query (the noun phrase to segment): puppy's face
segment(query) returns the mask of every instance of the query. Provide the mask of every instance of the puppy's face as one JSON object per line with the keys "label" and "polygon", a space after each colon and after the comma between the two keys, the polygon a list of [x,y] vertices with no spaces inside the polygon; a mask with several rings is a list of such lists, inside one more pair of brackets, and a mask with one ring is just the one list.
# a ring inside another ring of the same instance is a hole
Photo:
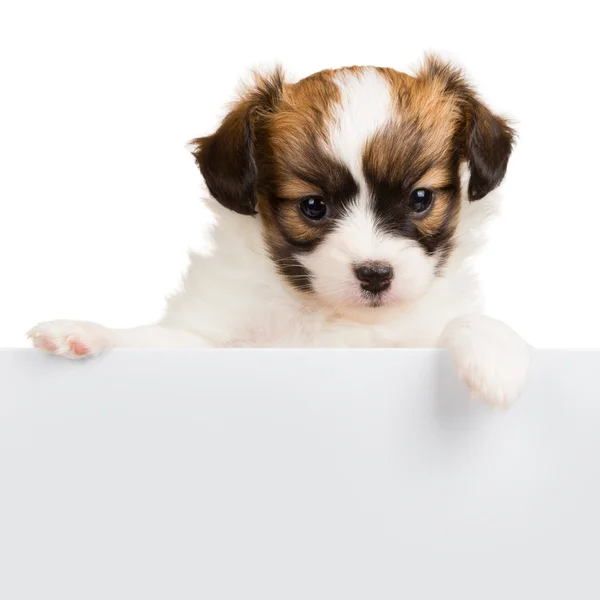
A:
{"label": "puppy's face", "polygon": [[482,198],[502,181],[511,150],[512,132],[505,121],[494,115],[481,103],[456,69],[430,58],[415,78],[392,70],[369,67],[320,72],[291,85],[284,82],[279,72],[257,79],[255,87],[247,90],[214,135],[196,140],[195,156],[212,195],[226,207],[262,221],[265,241],[275,266],[290,286],[340,310],[365,309],[417,301],[442,272],[455,244],[455,234],[460,218],[461,187],[460,166],[467,162],[471,174],[467,194],[471,202]]}

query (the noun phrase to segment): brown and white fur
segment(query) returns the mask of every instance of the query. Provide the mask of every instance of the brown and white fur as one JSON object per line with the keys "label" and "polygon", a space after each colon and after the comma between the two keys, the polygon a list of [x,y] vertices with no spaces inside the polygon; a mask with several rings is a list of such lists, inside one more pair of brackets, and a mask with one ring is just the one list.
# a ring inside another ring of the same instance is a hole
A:
{"label": "brown and white fur", "polygon": [[519,395],[526,379],[530,354],[528,345],[506,325],[481,314],[479,287],[468,265],[481,240],[485,219],[493,213],[495,190],[505,175],[514,135],[505,120],[493,114],[479,99],[458,69],[430,56],[414,77],[387,68],[355,67],[319,72],[293,84],[286,82],[280,71],[254,77],[213,135],[193,140],[193,153],[206,182],[215,219],[211,252],[192,255],[182,290],[169,299],[165,315],[157,324],[118,331],[89,322],[55,321],[39,324],[29,332],[36,347],[69,358],[85,358],[114,347],[441,347],[450,349],[462,378],[478,396],[496,405],[507,405]]}

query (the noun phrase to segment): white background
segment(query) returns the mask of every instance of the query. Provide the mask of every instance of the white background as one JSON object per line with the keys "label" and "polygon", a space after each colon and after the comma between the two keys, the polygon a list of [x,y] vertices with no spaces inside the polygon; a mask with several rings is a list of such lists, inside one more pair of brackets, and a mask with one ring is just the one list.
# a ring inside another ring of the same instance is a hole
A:
{"label": "white background", "polygon": [[212,133],[239,80],[249,68],[281,62],[293,78],[325,68],[353,64],[373,64],[407,70],[419,63],[425,50],[433,50],[462,64],[492,108],[516,120],[520,138],[504,187],[504,213],[494,228],[481,265],[490,314],[506,320],[536,346],[600,346],[599,291],[597,282],[600,197],[597,174],[599,153],[598,84],[599,41],[591,2],[571,2],[557,9],[555,3],[411,2],[239,2],[63,1],[20,1],[0,8],[0,346],[24,346],[24,332],[37,321],[55,318],[85,318],[116,327],[140,324],[159,317],[163,296],[178,284],[188,247],[201,243],[203,215],[200,203],[201,178],[184,146],[191,137]]}

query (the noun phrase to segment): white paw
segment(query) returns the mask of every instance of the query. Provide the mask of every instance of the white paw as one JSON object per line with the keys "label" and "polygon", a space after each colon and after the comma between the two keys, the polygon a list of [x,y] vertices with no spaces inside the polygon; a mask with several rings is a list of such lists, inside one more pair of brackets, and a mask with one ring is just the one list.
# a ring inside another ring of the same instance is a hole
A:
{"label": "white paw", "polygon": [[27,333],[27,337],[32,340],[33,345],[37,348],[44,350],[53,354],[73,359],[79,359],[93,356],[112,346],[110,339],[110,332],[107,328],[91,322],[77,321],[56,320],[38,324]]}
{"label": "white paw", "polygon": [[526,383],[531,360],[531,348],[518,334],[502,322],[480,315],[457,318],[448,324],[442,337],[441,345],[449,350],[458,368],[460,376],[475,396],[499,407],[506,408],[519,397]]}

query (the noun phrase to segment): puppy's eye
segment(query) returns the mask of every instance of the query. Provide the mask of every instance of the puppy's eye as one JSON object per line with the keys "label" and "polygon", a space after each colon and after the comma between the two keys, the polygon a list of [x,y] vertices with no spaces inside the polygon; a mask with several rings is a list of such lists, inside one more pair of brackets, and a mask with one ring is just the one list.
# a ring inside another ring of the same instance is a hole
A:
{"label": "puppy's eye", "polygon": [[302,214],[307,218],[314,221],[319,221],[325,218],[329,214],[328,206],[322,198],[316,197],[309,197],[302,200],[299,205]]}
{"label": "puppy's eye", "polygon": [[418,188],[413,191],[410,196],[409,201],[409,205],[411,209],[414,213],[422,213],[426,211],[431,205],[433,200],[433,192],[430,190],[422,188]]}

